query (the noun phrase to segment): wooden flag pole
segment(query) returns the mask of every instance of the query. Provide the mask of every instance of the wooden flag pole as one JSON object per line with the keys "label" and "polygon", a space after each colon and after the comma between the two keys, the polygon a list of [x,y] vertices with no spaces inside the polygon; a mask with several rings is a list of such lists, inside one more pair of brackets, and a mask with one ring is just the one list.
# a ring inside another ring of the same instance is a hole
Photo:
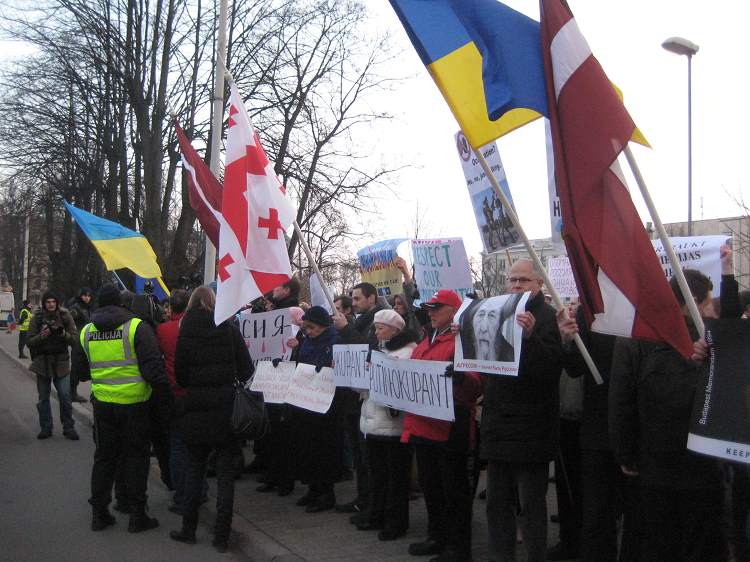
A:
{"label": "wooden flag pole", "polygon": [[[502,203],[507,214],[523,239],[524,246],[531,257],[542,277],[556,305],[562,312],[565,318],[569,318],[567,311],[559,295],[553,285],[541,260],[522,227],[517,215],[484,157],[480,149],[473,149],[481,166],[491,183],[497,196]],[[597,384],[602,384],[603,380],[592,358],[579,334],[575,334],[574,339],[576,345]]]}
{"label": "wooden flag pole", "polygon": [[660,218],[630,147],[626,145],[624,151],[626,158],[644,199],[657,232],[664,248],[670,260],[674,274],[677,280],[689,312],[696,328],[702,338],[705,332],[705,327],[701,316],[686,280],[684,273],[670,241],[667,233]]}

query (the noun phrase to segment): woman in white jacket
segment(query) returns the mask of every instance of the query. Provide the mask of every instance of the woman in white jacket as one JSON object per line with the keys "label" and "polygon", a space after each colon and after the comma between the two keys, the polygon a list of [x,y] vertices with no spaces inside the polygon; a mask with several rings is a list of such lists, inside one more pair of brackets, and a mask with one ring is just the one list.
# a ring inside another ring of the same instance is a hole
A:
{"label": "woman in white jacket", "polygon": [[[356,526],[361,530],[381,529],[377,537],[383,541],[394,540],[406,534],[409,523],[408,511],[411,455],[411,446],[400,442],[403,426],[403,412],[374,403],[365,390],[360,419],[360,430],[365,435],[371,473],[370,487],[369,518]],[[381,351],[394,358],[408,359],[416,346],[417,334],[412,331],[404,329],[405,323],[402,317],[392,309],[377,311],[374,317],[375,334]]]}

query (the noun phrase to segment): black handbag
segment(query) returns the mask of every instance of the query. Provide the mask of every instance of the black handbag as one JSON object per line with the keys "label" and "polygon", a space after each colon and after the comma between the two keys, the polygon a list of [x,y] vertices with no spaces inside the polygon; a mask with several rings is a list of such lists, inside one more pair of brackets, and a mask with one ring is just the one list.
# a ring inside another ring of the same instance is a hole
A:
{"label": "black handbag", "polygon": [[230,422],[233,432],[238,436],[253,440],[259,439],[266,435],[269,427],[269,421],[267,411],[262,393],[254,392],[248,389],[240,382],[236,379],[235,384],[235,392],[232,413]]}

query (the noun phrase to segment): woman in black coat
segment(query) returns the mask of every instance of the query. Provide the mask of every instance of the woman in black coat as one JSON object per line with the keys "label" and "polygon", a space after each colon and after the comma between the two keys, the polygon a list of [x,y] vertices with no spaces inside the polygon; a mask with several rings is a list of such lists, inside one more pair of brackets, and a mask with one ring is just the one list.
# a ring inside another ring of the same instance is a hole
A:
{"label": "woman in black coat", "polygon": [[[337,422],[341,405],[341,397],[336,395],[328,411],[322,414],[289,405],[293,436],[297,478],[309,486],[308,492],[297,501],[297,505],[306,507],[306,512],[313,513],[333,508],[335,504],[334,483],[340,480],[342,468],[342,454]],[[310,307],[303,317],[303,329],[305,336],[298,346],[296,339],[288,342],[291,347],[298,347],[297,362],[323,367],[330,367],[332,363],[332,347],[337,341],[337,332],[328,313],[321,306]]]}
{"label": "woman in black coat", "polygon": [[235,379],[243,383],[248,380],[253,371],[251,359],[238,328],[227,321],[216,326],[214,322],[215,295],[209,287],[203,286],[194,290],[182,321],[176,349],[174,370],[177,384],[186,389],[186,394],[177,405],[181,413],[177,423],[184,436],[189,456],[185,486],[186,503],[181,531],[171,531],[170,536],[176,541],[194,544],[203,479],[210,453],[216,450],[217,498],[217,515],[213,545],[222,553],[227,550],[233,512],[234,484],[233,459],[240,454],[240,443],[231,428],[230,421],[233,406]]}

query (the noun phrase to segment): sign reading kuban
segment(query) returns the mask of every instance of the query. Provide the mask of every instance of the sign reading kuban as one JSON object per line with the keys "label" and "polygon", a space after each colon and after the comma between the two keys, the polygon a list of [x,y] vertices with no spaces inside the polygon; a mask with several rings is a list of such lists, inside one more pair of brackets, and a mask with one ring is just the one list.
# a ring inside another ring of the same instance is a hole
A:
{"label": "sign reading kuban", "polygon": [[371,362],[369,368],[369,396],[376,403],[396,409],[432,418],[450,421],[454,421],[453,389],[451,379],[444,375],[448,362],[417,360],[393,359],[380,352],[374,351],[371,355]]}
{"label": "sign reading kuban", "polygon": [[265,402],[270,403],[279,404],[284,403],[289,385],[296,368],[295,364],[291,362],[280,362],[275,368],[271,361],[259,361],[256,368],[250,387],[250,390],[263,393]]}
{"label": "sign reading kuban", "polygon": [[698,380],[687,448],[693,451],[727,460],[750,464],[750,376],[750,321],[739,319],[723,319],[707,322],[705,338],[710,347],[709,355]]}
{"label": "sign reading kuban", "polygon": [[367,372],[367,358],[369,351],[369,346],[366,344],[352,344],[348,345],[338,344],[333,346],[333,360],[334,380],[337,387],[344,387],[358,389],[369,389],[369,375]]}
{"label": "sign reading kuban", "polygon": [[297,334],[298,327],[291,323],[291,317],[288,309],[280,309],[263,313],[251,313],[247,311],[241,313],[239,321],[240,329],[253,362],[268,361],[278,358],[285,360],[290,360],[292,350],[285,343]]}

